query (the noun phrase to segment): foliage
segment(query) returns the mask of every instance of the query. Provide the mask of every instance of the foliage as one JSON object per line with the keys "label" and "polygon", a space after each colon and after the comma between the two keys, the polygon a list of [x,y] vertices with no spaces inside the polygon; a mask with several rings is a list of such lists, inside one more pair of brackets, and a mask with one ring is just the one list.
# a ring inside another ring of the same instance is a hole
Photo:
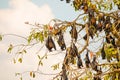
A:
{"label": "foliage", "polygon": [[[24,53],[27,53],[26,47],[31,46],[32,46],[39,43],[39,42],[45,46],[49,51],[50,52],[54,52],[56,49],[56,43],[54,42],[57,42],[62,52],[66,52],[64,59],[62,63],[62,68],[61,68],[59,63],[52,65],[53,70],[57,70],[58,68],[62,69],[59,74],[55,74],[57,75],[52,79],[63,80],[120,80],[120,1],[118,0],[107,0],[109,1],[103,0],[76,0],[70,1],[72,0],[66,0],[66,3],[71,3],[74,8],[75,11],[80,11],[80,15],[79,15],[72,21],[64,21],[56,19],[51,20],[48,24],[45,25],[35,24],[35,28],[32,29],[27,39],[28,44],[26,45],[19,45],[22,46],[22,49],[18,50],[17,54],[21,55],[21,56],[15,59],[14,58],[14,63],[16,63],[16,59],[18,60],[18,62],[22,63],[22,57]],[[45,54],[44,56],[37,55],[39,60],[38,67],[43,65],[43,59],[47,59],[48,55],[49,54]],[[91,48],[90,49],[92,43],[96,43],[98,44],[99,40],[102,42],[98,48],[95,53]],[[71,39],[70,37],[71,44],[70,42],[67,48],[66,46],[66,41],[64,38],[64,34],[67,34],[65,33],[70,33]],[[35,73],[37,72],[38,74],[39,70],[35,71],[30,71],[30,76],[34,78],[36,77]],[[16,47],[11,44],[8,49],[8,52],[11,53],[12,49]],[[85,45],[84,46],[79,44],[81,41],[83,41]],[[32,25],[28,22],[25,22],[25,24],[30,25]],[[0,34],[0,40],[2,40],[2,36]],[[54,24],[52,25],[49,24],[53,22]],[[77,45],[78,44],[80,45],[80,49]],[[102,32],[102,36],[100,35]],[[97,41],[94,40],[98,39],[99,38]],[[104,63],[100,62],[104,61]],[[42,49],[41,47],[40,50]],[[82,54],[82,59],[81,57]]]}

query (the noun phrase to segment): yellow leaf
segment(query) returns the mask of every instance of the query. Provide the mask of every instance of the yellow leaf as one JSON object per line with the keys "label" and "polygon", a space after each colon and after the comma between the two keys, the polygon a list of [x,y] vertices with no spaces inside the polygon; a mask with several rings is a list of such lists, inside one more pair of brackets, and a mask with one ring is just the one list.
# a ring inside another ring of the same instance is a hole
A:
{"label": "yellow leaf", "polygon": [[13,59],[14,64],[17,62],[15,61],[17,60]]}
{"label": "yellow leaf", "polygon": [[30,77],[32,77],[33,73],[34,72],[30,72]]}
{"label": "yellow leaf", "polygon": [[85,22],[87,18],[87,16],[84,16],[83,19]]}

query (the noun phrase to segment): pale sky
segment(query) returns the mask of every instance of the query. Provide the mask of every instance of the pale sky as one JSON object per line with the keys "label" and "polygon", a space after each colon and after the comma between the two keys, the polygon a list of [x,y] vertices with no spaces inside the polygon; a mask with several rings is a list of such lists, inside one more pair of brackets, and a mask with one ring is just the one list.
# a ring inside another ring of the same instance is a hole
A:
{"label": "pale sky", "polygon": [[[0,0],[0,34],[10,34],[8,33],[16,34],[24,36],[28,36],[31,27],[23,23],[26,21],[28,21],[34,24],[36,22],[42,24],[47,24],[51,19],[56,18],[70,21],[74,19],[79,13],[80,12],[75,12],[73,8],[70,4],[66,4],[65,2],[60,2],[60,0]],[[10,56],[7,52],[7,49],[10,43],[14,44],[25,43],[25,42],[23,39],[11,36],[7,36],[2,39],[4,40],[0,42],[0,80],[18,80],[18,77],[15,77],[15,73],[17,72],[21,72],[26,71],[35,70],[37,66],[38,60],[37,56],[34,53],[37,49],[38,48],[34,48],[27,53],[29,54],[24,55],[23,63],[22,64],[18,63],[17,64],[13,64],[12,60],[14,56],[15,55],[10,54]],[[45,61],[45,66],[40,68],[41,70],[42,71],[46,73],[53,73],[57,71],[52,71],[50,65],[60,61],[61,60],[62,60],[64,55],[63,55],[59,54],[61,55],[56,55],[57,58],[54,58],[54,61],[52,56],[49,57],[48,60]],[[30,78],[29,75],[30,74],[25,74],[23,80],[50,80],[51,78],[52,77],[42,75],[38,76],[34,79]],[[46,50],[45,48],[44,50]]]}
{"label": "pale sky", "polygon": [[[60,0],[0,0],[0,34],[7,34],[11,33],[12,34],[17,34],[26,37],[28,36],[31,28],[32,27],[23,23],[27,21],[29,22],[35,24],[33,23],[47,24],[51,19],[56,18],[63,20],[71,21],[75,19],[78,14],[80,14],[80,12],[75,12],[73,8],[70,4],[66,4],[65,1],[61,2]],[[24,55],[22,64],[18,63],[14,64],[12,61],[13,57],[14,59],[14,54],[8,54],[7,51],[8,47],[11,42],[14,46],[14,44],[27,43],[22,39],[17,37],[11,36],[5,36],[1,42],[0,40],[0,80],[18,80],[18,77],[15,77],[15,73],[17,72],[21,72],[33,70],[36,70],[38,62],[38,58],[36,54],[35,53],[38,49],[41,44],[38,44],[38,46],[33,48],[32,49],[28,51],[28,53]],[[65,54],[63,53],[62,55],[62,53],[53,57],[54,56],[49,56],[47,60],[44,60],[44,66],[39,68],[41,69],[40,70],[45,73],[55,73],[58,71],[53,71],[51,68],[51,64],[54,64],[63,60]],[[23,78],[23,80],[51,80],[53,76],[40,75],[33,79],[34,78],[30,78],[29,74],[25,74]],[[98,45],[93,44],[91,49],[96,49],[96,47],[100,45]],[[44,54],[46,50],[46,48],[44,48],[43,51],[40,52],[40,55]],[[67,33],[65,36],[67,35],[67,37],[65,37],[65,40],[68,40],[68,35]],[[65,42],[69,43],[68,41]],[[100,41],[99,44],[101,44]],[[95,47],[93,46],[95,45]]]}

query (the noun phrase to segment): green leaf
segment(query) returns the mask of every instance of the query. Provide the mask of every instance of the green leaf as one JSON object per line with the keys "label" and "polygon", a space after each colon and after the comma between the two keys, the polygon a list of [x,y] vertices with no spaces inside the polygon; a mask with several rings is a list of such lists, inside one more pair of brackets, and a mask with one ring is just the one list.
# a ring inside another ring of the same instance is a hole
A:
{"label": "green leaf", "polygon": [[44,41],[44,37],[43,32],[40,32],[39,37],[39,41],[41,41],[41,43]]}
{"label": "green leaf", "polygon": [[21,74],[19,73],[15,73],[15,76],[19,76]]}
{"label": "green leaf", "polygon": [[20,58],[19,57],[18,62],[22,63],[22,58]]}
{"label": "green leaf", "polygon": [[47,37],[47,31],[44,31],[44,37]]}
{"label": "green leaf", "polygon": [[11,43],[7,51],[8,53],[12,53],[11,52],[13,48],[13,45]]}
{"label": "green leaf", "polygon": [[85,22],[87,18],[87,16],[84,16],[83,19]]}
{"label": "green leaf", "polygon": [[98,4],[98,7],[101,11],[101,6],[102,5]]}
{"label": "green leaf", "polygon": [[104,75],[104,80],[109,80],[109,76],[107,74],[105,77]]}
{"label": "green leaf", "polygon": [[25,50],[22,51],[25,53],[27,53],[27,51]]}
{"label": "green leaf", "polygon": [[22,80],[22,77],[20,77],[20,80]]}
{"label": "green leaf", "polygon": [[2,35],[0,35],[0,42],[2,39]]}
{"label": "green leaf", "polygon": [[57,70],[59,68],[59,64],[60,63],[56,64],[50,67],[54,68],[53,69],[53,70]]}
{"label": "green leaf", "polygon": [[43,64],[41,60],[40,60],[38,65],[43,66]]}
{"label": "green leaf", "polygon": [[33,36],[32,37],[32,33],[28,38],[28,45],[31,41]]}
{"label": "green leaf", "polygon": [[110,5],[110,10],[112,10],[112,2]]}
{"label": "green leaf", "polygon": [[119,80],[118,77],[119,77],[119,73],[116,73],[116,79],[114,80]]}

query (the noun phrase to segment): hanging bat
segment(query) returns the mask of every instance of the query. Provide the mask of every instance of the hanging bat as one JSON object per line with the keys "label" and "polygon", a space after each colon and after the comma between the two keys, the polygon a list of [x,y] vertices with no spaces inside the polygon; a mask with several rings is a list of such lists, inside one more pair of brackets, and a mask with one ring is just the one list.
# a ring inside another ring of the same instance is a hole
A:
{"label": "hanging bat", "polygon": [[65,50],[66,49],[66,45],[64,39],[62,32],[59,36],[59,37],[58,41],[57,41],[59,45],[61,48],[61,50]]}
{"label": "hanging bat", "polygon": [[92,60],[91,65],[92,69],[96,71],[97,73],[99,71],[98,68],[96,60],[96,56],[93,56],[93,62]]}
{"label": "hanging bat", "polygon": [[102,59],[105,59],[106,58],[106,54],[104,50],[104,43],[101,51],[101,55]]}
{"label": "hanging bat", "polygon": [[62,70],[61,80],[68,80],[68,78],[66,72],[65,65],[63,63]]}
{"label": "hanging bat", "polygon": [[74,57],[78,56],[78,50],[75,44],[73,42],[70,47],[70,54]]}
{"label": "hanging bat", "polygon": [[85,64],[87,68],[89,68],[90,62],[90,60],[88,54],[88,50],[85,57]]}
{"label": "hanging bat", "polygon": [[78,35],[76,28],[76,26],[71,26],[72,28],[70,32],[72,40],[73,39],[75,39],[75,43],[77,41]]}
{"label": "hanging bat", "polygon": [[70,3],[71,0],[66,0],[66,3]]}
{"label": "hanging bat", "polygon": [[93,79],[94,80],[100,80],[102,79],[98,76],[94,76]]}
{"label": "hanging bat", "polygon": [[50,49],[54,48],[56,51],[56,47],[54,42],[51,36],[49,35],[46,41],[46,46],[49,51],[53,51]]}
{"label": "hanging bat", "polygon": [[80,56],[81,55],[77,56],[78,59],[77,64],[78,69],[79,68],[83,67],[83,65],[82,60]]}

